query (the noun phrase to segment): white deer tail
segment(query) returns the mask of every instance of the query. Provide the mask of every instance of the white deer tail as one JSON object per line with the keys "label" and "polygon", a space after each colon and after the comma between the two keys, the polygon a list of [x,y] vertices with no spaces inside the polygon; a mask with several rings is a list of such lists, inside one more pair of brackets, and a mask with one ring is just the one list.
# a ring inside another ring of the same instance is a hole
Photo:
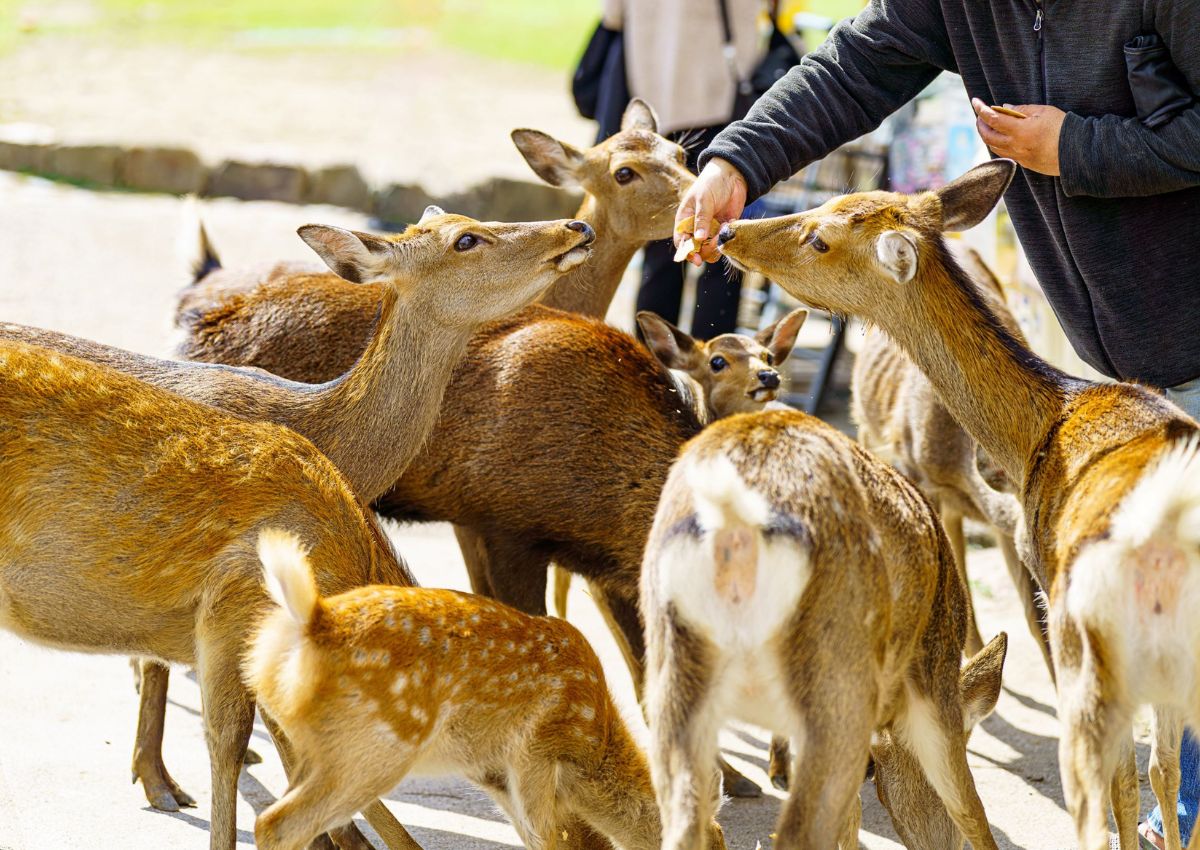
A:
{"label": "white deer tail", "polygon": [[[1146,467],[1135,486],[1128,491],[1111,517],[1108,537],[1083,550],[1071,575],[1067,598],[1068,610],[1076,619],[1124,628],[1129,624],[1122,614],[1131,605],[1152,607],[1154,614],[1174,615],[1180,610],[1189,612],[1186,618],[1190,625],[1195,604],[1200,604],[1200,576],[1193,571],[1200,554],[1200,439],[1193,437],[1174,444]],[[1137,562],[1148,566],[1139,586],[1129,566]],[[1200,629],[1188,629],[1199,638]]]}
{"label": "white deer tail", "polygon": [[770,506],[762,495],[750,488],[727,456],[719,454],[709,458],[697,461],[687,469],[686,479],[692,494],[699,523],[704,530],[713,532],[741,527],[762,528],[770,520]]}
{"label": "white deer tail", "polygon": [[267,590],[272,599],[287,612],[293,621],[300,626],[308,626],[320,600],[314,578],[303,546],[293,533],[270,527],[261,531],[256,548],[264,570],[264,578]]}

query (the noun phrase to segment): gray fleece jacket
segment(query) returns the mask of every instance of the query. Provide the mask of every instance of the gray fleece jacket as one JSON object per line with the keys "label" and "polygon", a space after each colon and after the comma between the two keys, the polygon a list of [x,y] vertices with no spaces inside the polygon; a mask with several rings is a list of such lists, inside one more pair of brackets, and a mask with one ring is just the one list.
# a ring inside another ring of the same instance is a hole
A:
{"label": "gray fleece jacket", "polygon": [[1154,131],[1137,119],[1122,48],[1138,34],[1158,33],[1195,94],[1200,92],[1200,0],[873,0],[863,12],[835,28],[828,41],[764,94],[745,119],[728,127],[700,157],[701,166],[714,155],[726,159],[742,171],[753,199],[816,158],[867,132],[924,88],[943,69],[961,74],[967,94],[991,104],[1045,103],[1067,111],[1059,146],[1061,178],[1049,177],[1022,169],[1005,196],[1011,218],[1034,271],[1075,349],[1085,361],[1110,376],[1167,388],[1200,376],[1200,106],[1197,102]]}

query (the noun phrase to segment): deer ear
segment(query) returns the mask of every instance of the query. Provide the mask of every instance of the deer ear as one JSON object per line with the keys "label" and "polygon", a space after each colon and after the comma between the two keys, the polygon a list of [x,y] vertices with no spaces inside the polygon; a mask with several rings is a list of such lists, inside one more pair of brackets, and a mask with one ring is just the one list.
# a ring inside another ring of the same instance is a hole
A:
{"label": "deer ear", "polygon": [[536,174],[550,185],[566,188],[578,187],[580,183],[577,171],[584,161],[584,154],[569,144],[560,141],[540,131],[528,129],[517,129],[512,132],[511,137],[516,147]]}
{"label": "deer ear", "polygon": [[808,314],[807,310],[797,309],[783,317],[776,322],[756,334],[755,339],[770,351],[773,359],[773,365],[777,366],[783,363],[790,354],[795,344],[799,332],[807,318]]}
{"label": "deer ear", "polygon": [[1007,635],[1002,631],[966,664],[960,674],[960,687],[964,716],[964,731],[968,731],[995,709],[1002,683],[1002,674],[1007,648]]}
{"label": "deer ear", "polygon": [[630,101],[623,114],[620,129],[621,131],[636,130],[645,130],[650,132],[657,133],[658,127],[658,120],[655,112],[644,100],[635,97]]}
{"label": "deer ear", "polygon": [[365,283],[387,278],[390,262],[393,257],[391,242],[370,234],[342,229],[338,227],[311,224],[298,228],[298,234],[322,259],[334,273],[346,280],[357,283]]}
{"label": "deer ear", "polygon": [[975,167],[934,192],[942,203],[942,231],[962,231],[972,228],[983,220],[997,204],[1010,184],[1016,172],[1016,163],[1009,159],[996,159]]}
{"label": "deer ear", "polygon": [[651,311],[639,311],[635,317],[649,349],[668,369],[686,369],[690,354],[694,351],[696,344],[693,338]]}
{"label": "deer ear", "polygon": [[876,242],[876,256],[884,271],[898,283],[907,284],[913,279],[917,270],[918,256],[916,244],[910,236],[895,230],[888,230],[879,235]]}
{"label": "deer ear", "polygon": [[446,215],[445,211],[440,207],[435,205],[428,205],[425,209],[421,217],[418,222],[418,224],[425,224],[430,218]]}

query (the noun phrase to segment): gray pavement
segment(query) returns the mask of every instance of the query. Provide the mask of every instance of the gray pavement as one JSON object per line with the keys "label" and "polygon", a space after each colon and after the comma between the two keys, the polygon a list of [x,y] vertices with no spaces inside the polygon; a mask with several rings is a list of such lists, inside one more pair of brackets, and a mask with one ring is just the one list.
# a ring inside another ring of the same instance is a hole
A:
{"label": "gray pavement", "polygon": [[[55,652],[0,633],[0,850],[206,848],[208,840],[208,762],[202,734],[198,688],[185,669],[173,672],[164,757],[176,779],[199,800],[197,807],[174,815],[150,810],[139,787],[128,784],[136,700],[126,659]],[[0,173],[0,319],[51,327],[157,355],[168,349],[173,293],[186,279],[176,248],[181,206],[176,198],[94,193]],[[1050,683],[994,548],[970,553],[979,616],[984,635],[1009,631],[1010,651],[999,709],[976,730],[969,749],[976,780],[1001,848],[1073,846],[1070,820],[1063,810],[1055,755],[1057,726]],[[455,779],[408,779],[388,796],[390,806],[427,849],[519,847],[515,833],[480,792]],[[309,251],[294,235],[295,226],[312,221],[362,227],[362,219],[343,210],[217,200],[204,206],[213,238],[227,265],[264,259],[309,258]],[[399,548],[425,585],[467,588],[465,571],[448,527],[431,525],[390,529]],[[253,845],[253,816],[285,790],[284,774],[260,725],[252,743],[266,761],[243,771],[238,819],[240,845]],[[625,668],[593,605],[577,582],[570,602],[570,617],[597,646],[620,706],[640,735],[644,733]],[[731,849],[769,848],[780,795],[772,789],[762,800],[727,802],[721,815]],[[760,730],[738,727],[723,734],[722,743],[731,762],[765,785],[766,735]],[[861,843],[872,850],[899,846],[868,783]],[[1145,746],[1138,749],[1144,777]]]}

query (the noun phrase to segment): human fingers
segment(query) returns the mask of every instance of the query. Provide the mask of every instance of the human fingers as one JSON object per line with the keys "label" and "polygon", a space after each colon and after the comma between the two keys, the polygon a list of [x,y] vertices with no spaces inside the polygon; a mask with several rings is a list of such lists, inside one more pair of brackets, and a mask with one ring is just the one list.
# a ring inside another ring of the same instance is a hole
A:
{"label": "human fingers", "polygon": [[977,131],[987,147],[994,152],[999,154],[1003,154],[1008,151],[1012,143],[1012,137],[1004,133],[998,131],[986,123],[981,118],[976,121]]}
{"label": "human fingers", "polygon": [[673,237],[673,242],[677,248],[683,240],[691,238],[694,229],[695,209],[695,199],[690,190],[677,209],[675,219]]}

